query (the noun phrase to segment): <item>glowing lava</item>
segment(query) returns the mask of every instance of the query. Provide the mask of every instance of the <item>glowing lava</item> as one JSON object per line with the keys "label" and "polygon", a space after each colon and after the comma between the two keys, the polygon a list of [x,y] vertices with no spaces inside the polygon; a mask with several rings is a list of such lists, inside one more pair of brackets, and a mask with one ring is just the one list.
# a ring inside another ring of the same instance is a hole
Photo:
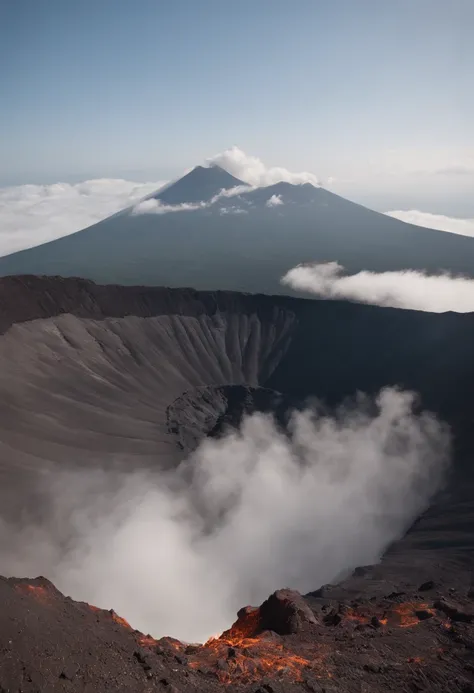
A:
{"label": "glowing lava", "polygon": [[399,627],[404,628],[418,625],[424,620],[436,615],[436,611],[427,604],[419,602],[406,602],[391,606],[383,611],[381,615],[374,613],[371,614],[355,608],[346,607],[341,612],[341,618],[345,621],[353,622],[359,625],[370,625]]}
{"label": "glowing lava", "polygon": [[39,585],[35,585],[27,583],[21,583],[16,585],[15,589],[22,594],[31,595],[39,601],[44,603],[49,601],[50,596],[47,589],[43,586]]}
{"label": "glowing lava", "polygon": [[150,647],[148,648],[155,647],[158,643],[158,641],[151,636],[150,635],[144,636],[146,635],[140,635],[138,638],[138,643],[143,647]]}
{"label": "glowing lava", "polygon": [[417,613],[423,611],[432,616],[436,616],[436,612],[425,603],[413,602],[405,602],[390,610],[390,615],[399,621],[395,624],[403,628],[418,625],[422,620]]}
{"label": "glowing lava", "polygon": [[323,674],[329,676],[326,671],[322,671],[323,663],[326,653],[322,647],[312,646],[310,651],[303,655],[292,652],[290,648],[282,642],[280,637],[272,633],[264,633],[255,637],[243,637],[240,633],[234,637],[227,635],[212,639],[200,648],[193,648],[193,655],[189,662],[190,667],[205,672],[209,670],[213,671],[220,682],[225,684],[238,683],[249,683],[268,675],[276,676],[280,675],[295,681],[301,681],[304,673],[311,671],[314,675]]}
{"label": "glowing lava", "polygon": [[120,625],[129,630],[132,630],[132,628],[128,622],[123,618],[121,617],[112,610],[111,609],[110,613],[114,622]]}
{"label": "glowing lava", "polygon": [[237,622],[220,636],[211,638],[202,646],[191,646],[185,651],[189,656],[189,666],[204,673],[213,673],[222,684],[250,683],[258,680],[267,675],[284,677],[293,681],[301,681],[305,672],[310,672],[317,677],[320,676],[331,677],[324,668],[324,661],[329,651],[321,645],[307,645],[302,652],[295,653],[291,647],[291,640],[287,640],[272,631],[259,632],[261,614],[258,608],[247,607],[240,611]]}
{"label": "glowing lava", "polygon": [[[247,607],[239,611],[237,620],[230,629],[218,636],[212,637],[203,645],[187,645],[173,638],[165,637],[157,640],[151,636],[133,630],[126,620],[116,614],[113,610],[107,611],[90,606],[92,611],[101,613],[134,634],[138,644],[159,653],[167,652],[177,657],[178,661],[203,675],[212,677],[225,685],[250,684],[268,676],[296,682],[304,681],[308,675],[317,679],[333,679],[334,671],[331,658],[335,647],[321,638],[305,642],[296,634],[281,635],[270,629],[261,629],[264,622],[261,608]],[[329,618],[326,625],[351,624],[358,626],[379,628],[385,626],[405,628],[415,626],[437,614],[427,603],[411,601],[398,604],[390,604],[382,610],[371,605],[339,606],[339,610]],[[406,659],[407,664],[423,665],[423,657],[413,656]]]}

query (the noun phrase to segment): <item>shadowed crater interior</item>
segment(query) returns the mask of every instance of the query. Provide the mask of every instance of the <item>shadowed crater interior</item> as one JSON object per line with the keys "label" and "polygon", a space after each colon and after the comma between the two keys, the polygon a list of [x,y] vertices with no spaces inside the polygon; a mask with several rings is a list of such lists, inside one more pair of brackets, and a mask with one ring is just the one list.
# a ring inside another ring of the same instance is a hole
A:
{"label": "shadowed crater interior", "polygon": [[[23,276],[0,279],[0,526],[30,525],[29,543],[34,549],[34,522],[49,512],[40,489],[52,484],[58,471],[110,470],[151,472],[178,468],[206,436],[217,439],[255,412],[270,413],[284,428],[292,411],[317,398],[330,411],[360,391],[373,396],[388,385],[418,393],[417,409],[430,410],[450,426],[453,442],[453,462],[446,487],[401,540],[394,542],[379,564],[360,567],[339,585],[317,585],[306,597],[281,589],[258,607],[245,607],[230,630],[202,647],[186,645],[170,638],[159,641],[135,631],[118,614],[64,598],[47,580],[0,579],[4,612],[0,622],[0,690],[83,690],[88,680],[95,690],[217,691],[231,683],[233,690],[254,693],[264,676],[287,677],[291,684],[268,683],[257,691],[331,691],[332,682],[342,680],[341,691],[352,693],[378,676],[379,689],[472,692],[461,658],[472,650],[470,597],[473,571],[474,480],[473,476],[474,316],[470,314],[429,314],[341,302],[306,300],[287,297],[146,287],[101,286],[87,280]],[[280,559],[277,549],[252,543],[255,533],[279,520],[286,497],[269,509],[264,491],[256,495],[257,521],[248,523],[249,540],[219,543],[217,555],[236,553],[238,544],[251,567],[265,550],[269,561]],[[125,545],[133,557],[147,557],[149,545],[139,537]],[[150,583],[154,600],[159,602],[155,582],[170,569],[166,563],[153,566]],[[195,597],[182,591],[175,598],[176,618]],[[434,663],[437,680],[417,677],[424,661]],[[289,564],[298,557],[302,545],[285,539]],[[206,535],[195,555],[198,577],[205,562]],[[303,511],[317,504],[332,503],[337,505],[338,497],[319,498],[316,491]],[[284,532],[309,530],[289,524],[276,527],[274,538]],[[289,513],[299,506],[299,494],[289,498]],[[111,548],[99,540],[99,557]],[[212,573],[208,584],[222,588]],[[2,536],[14,541],[14,530]],[[394,663],[388,664],[387,643]],[[116,585],[105,585],[108,596]],[[462,649],[464,654],[442,655]]]}
{"label": "shadowed crater interior", "polygon": [[[448,421],[454,432],[456,455],[454,477],[462,471],[464,493],[471,478],[472,420],[474,320],[470,314],[431,314],[338,302],[165,288],[102,286],[80,279],[12,277],[1,280],[4,299],[0,307],[0,356],[3,366],[0,378],[0,461],[3,512],[11,515],[29,507],[29,493],[34,491],[36,474],[49,474],[56,468],[173,468],[207,435],[220,435],[228,425],[237,426],[243,415],[255,411],[274,412],[282,422],[288,410],[313,395],[333,406],[359,391],[373,394],[390,384],[418,392],[421,406],[431,409]],[[21,500],[11,492],[21,488]]]}

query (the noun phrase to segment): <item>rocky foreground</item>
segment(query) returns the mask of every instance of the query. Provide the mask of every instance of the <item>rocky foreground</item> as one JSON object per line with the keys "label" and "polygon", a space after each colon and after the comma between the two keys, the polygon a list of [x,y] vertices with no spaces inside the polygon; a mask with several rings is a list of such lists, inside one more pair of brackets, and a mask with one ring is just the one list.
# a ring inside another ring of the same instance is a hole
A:
{"label": "rocky foreground", "polygon": [[244,607],[230,630],[204,644],[186,644],[170,638],[155,639],[134,629],[119,615],[64,596],[47,580],[41,577],[33,580],[0,578],[0,692],[5,693],[87,692],[99,693],[103,691],[187,693],[229,691],[256,693],[278,693],[304,691],[316,693],[370,693],[383,692],[474,693],[474,594],[427,581],[409,594],[398,591],[374,598],[335,599],[331,588],[323,588],[307,598],[291,590],[278,590],[259,607]]}

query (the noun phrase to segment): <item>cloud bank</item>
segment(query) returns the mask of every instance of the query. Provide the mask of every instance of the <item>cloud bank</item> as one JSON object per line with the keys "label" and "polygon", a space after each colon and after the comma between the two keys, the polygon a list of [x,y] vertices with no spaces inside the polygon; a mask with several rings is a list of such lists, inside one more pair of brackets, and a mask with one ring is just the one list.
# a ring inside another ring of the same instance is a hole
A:
{"label": "cloud bank", "polygon": [[386,215],[391,216],[404,222],[415,225],[466,236],[474,236],[474,219],[465,219],[447,216],[414,210],[396,210],[387,212]]}
{"label": "cloud bank", "polygon": [[365,270],[351,275],[344,274],[344,267],[335,261],[321,264],[305,264],[294,267],[282,277],[281,283],[296,290],[315,294],[321,298],[338,299],[347,299],[374,305],[417,310],[440,313],[450,311],[463,313],[474,311],[474,280],[449,274],[431,275],[415,270],[394,271],[378,273]]}
{"label": "cloud bank", "polygon": [[[204,202],[179,206],[167,205],[145,198],[163,186],[165,181],[140,183],[119,179],[96,179],[75,184],[61,183],[50,185],[28,185],[0,188],[0,256],[47,242],[83,229],[125,208],[135,206],[132,213],[136,214],[147,213],[163,214],[178,211],[190,211],[203,208]],[[239,186],[242,192],[284,181],[295,184],[308,183],[319,185],[317,178],[311,173],[293,173],[284,168],[266,166],[260,159],[248,155],[235,146],[207,160],[208,164],[218,164],[246,182],[247,186]],[[474,236],[474,220],[453,218],[414,210],[395,210],[385,213],[406,222],[463,235]],[[215,204],[223,196],[239,195],[237,188],[232,191],[223,191],[207,204]],[[270,207],[278,205],[279,196],[274,196],[266,203]],[[234,205],[229,213],[243,213]],[[336,179],[330,178],[327,185],[332,184]]]}
{"label": "cloud bank", "polygon": [[238,147],[234,146],[207,160],[207,164],[217,164],[238,178],[253,186],[260,187],[272,185],[283,181],[295,184],[311,183],[312,185],[319,186],[319,182],[317,178],[314,174],[307,172],[295,173],[280,167],[267,167],[259,158],[248,155]]}
{"label": "cloud bank", "polygon": [[87,227],[129,206],[162,186],[164,181],[140,183],[118,179],[97,179],[85,181],[77,184],[59,183],[51,185],[28,185],[0,188],[0,255],[4,255],[65,236]]}
{"label": "cloud bank", "polygon": [[42,490],[49,519],[16,527],[0,523],[1,572],[19,576],[46,575],[66,594],[104,608],[113,608],[135,627],[156,637],[167,634],[189,641],[202,641],[232,624],[237,609],[249,603],[258,604],[272,591],[285,585],[307,592],[340,577],[358,565],[376,562],[388,544],[399,537],[425,508],[440,485],[449,459],[449,435],[447,429],[428,413],[413,413],[413,394],[385,388],[374,402],[362,396],[330,417],[320,405],[293,414],[287,433],[280,430],[268,415],[255,414],[245,419],[240,429],[217,439],[206,439],[178,471],[120,474],[102,471],[53,475]]}

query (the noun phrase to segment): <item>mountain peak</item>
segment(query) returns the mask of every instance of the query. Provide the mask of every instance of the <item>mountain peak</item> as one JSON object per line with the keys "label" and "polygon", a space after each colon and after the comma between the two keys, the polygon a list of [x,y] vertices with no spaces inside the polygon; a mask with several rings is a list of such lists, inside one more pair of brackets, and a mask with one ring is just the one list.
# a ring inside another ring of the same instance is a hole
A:
{"label": "mountain peak", "polygon": [[191,203],[203,201],[207,201],[217,194],[223,189],[230,189],[237,186],[246,185],[243,181],[233,176],[218,165],[212,165],[208,167],[197,166],[182,177],[164,189],[158,191],[150,197],[166,204],[174,204]]}

